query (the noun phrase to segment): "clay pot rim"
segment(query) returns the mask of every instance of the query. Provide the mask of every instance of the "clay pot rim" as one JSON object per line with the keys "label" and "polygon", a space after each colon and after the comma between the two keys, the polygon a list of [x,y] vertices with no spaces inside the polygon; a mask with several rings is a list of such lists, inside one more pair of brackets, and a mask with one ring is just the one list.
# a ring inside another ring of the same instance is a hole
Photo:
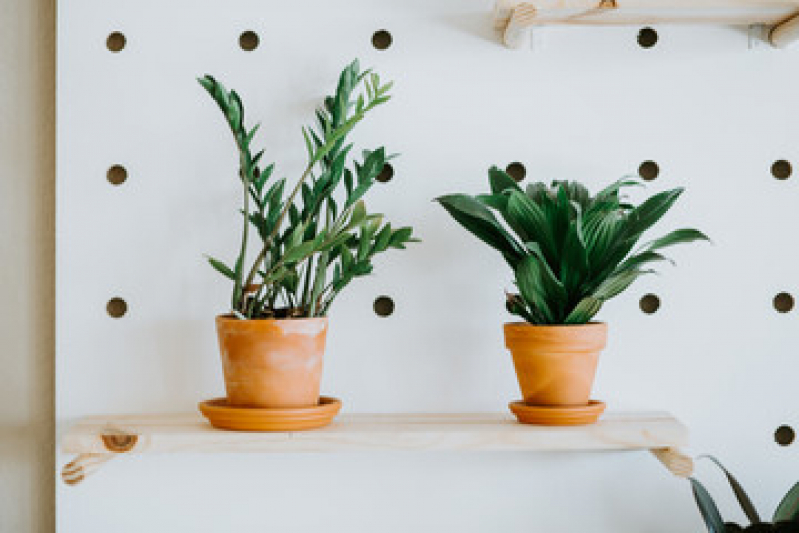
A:
{"label": "clay pot rim", "polygon": [[260,318],[240,319],[229,313],[216,315],[216,319],[221,321],[245,323],[280,322],[291,321],[295,322],[306,321],[328,321],[328,316],[312,317],[295,317],[273,318]]}

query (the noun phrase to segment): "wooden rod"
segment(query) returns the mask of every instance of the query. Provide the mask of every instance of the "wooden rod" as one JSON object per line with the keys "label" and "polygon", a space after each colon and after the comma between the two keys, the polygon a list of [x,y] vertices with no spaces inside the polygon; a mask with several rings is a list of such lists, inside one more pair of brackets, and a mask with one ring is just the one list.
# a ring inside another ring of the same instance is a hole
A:
{"label": "wooden rod", "polygon": [[788,46],[799,40],[799,13],[774,26],[769,34],[769,40],[772,45],[778,48],[783,48]]}

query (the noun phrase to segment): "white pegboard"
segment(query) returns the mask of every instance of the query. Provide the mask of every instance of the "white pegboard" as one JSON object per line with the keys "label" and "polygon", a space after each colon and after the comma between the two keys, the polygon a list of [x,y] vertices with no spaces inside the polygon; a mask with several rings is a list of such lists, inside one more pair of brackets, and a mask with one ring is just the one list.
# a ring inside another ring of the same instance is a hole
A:
{"label": "white pegboard", "polygon": [[[446,192],[483,192],[489,165],[523,161],[531,179],[578,179],[595,189],[653,159],[662,171],[646,193],[683,185],[688,190],[657,231],[692,225],[707,232],[716,244],[685,246],[670,253],[679,264],[639,283],[604,309],[600,317],[610,323],[610,343],[601,360],[595,393],[612,407],[669,409],[690,425],[695,450],[716,453],[753,486],[754,500],[768,509],[799,475],[796,447],[778,448],[772,437],[779,424],[799,425],[795,388],[799,339],[795,313],[776,314],[770,301],[780,290],[799,294],[795,230],[799,225],[797,177],[776,181],[768,171],[777,158],[799,163],[798,52],[748,48],[747,30],[717,27],[659,28],[659,44],[645,51],[635,44],[639,28],[548,28],[537,50],[505,50],[492,30],[489,0],[358,0],[287,2],[244,0],[71,0],[59,2],[58,65],[57,408],[59,425],[89,413],[191,411],[197,401],[224,393],[212,316],[226,310],[230,287],[204,263],[203,254],[232,257],[239,229],[235,150],[220,114],[194,78],[209,72],[242,94],[249,118],[264,121],[258,137],[281,174],[295,180],[305,153],[300,131],[345,64],[355,57],[395,82],[394,99],[359,126],[355,140],[401,153],[392,182],[375,185],[367,203],[397,224],[413,224],[424,243],[378,258],[373,277],[355,282],[333,305],[323,391],[342,398],[345,410],[365,412],[434,411],[501,411],[518,393],[510,358],[502,345],[503,291],[511,276],[500,258],[461,229],[431,199]],[[509,455],[482,454],[356,455],[352,456],[173,456],[130,458],[114,462],[79,487],[58,486],[58,524],[60,533],[161,531],[394,532],[695,532],[702,528],[685,483],[673,479],[645,454]],[[397,308],[390,318],[375,317],[371,302],[382,293],[393,297]],[[108,318],[104,304],[115,295],[126,299],[130,310],[121,320]],[[659,295],[663,304],[656,315],[641,314],[637,300],[648,291]],[[104,173],[114,163],[127,167],[129,178],[121,187],[108,184]],[[261,46],[249,53],[238,48],[238,35],[247,29],[259,33]],[[394,44],[385,52],[373,49],[370,36],[378,29],[390,30]],[[116,55],[105,48],[106,36],[115,30],[126,34],[127,46]]]}

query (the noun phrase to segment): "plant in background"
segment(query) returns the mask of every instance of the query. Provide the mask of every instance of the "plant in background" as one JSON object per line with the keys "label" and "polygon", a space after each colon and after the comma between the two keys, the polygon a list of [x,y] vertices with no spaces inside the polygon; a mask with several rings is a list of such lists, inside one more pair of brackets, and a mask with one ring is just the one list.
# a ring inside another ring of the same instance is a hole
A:
{"label": "plant in background", "polygon": [[[373,256],[392,248],[403,249],[408,242],[415,241],[410,227],[394,229],[378,214],[368,213],[363,198],[389,158],[383,147],[363,152],[361,160],[347,166],[353,145],[347,143],[347,135],[370,111],[389,100],[392,83],[382,83],[378,75],[368,70],[362,72],[356,59],[342,71],[335,94],[326,98],[316,112],[317,128],[303,128],[308,160],[304,170],[287,196],[285,178],[273,179],[275,164],[262,164],[263,150],[253,152],[252,143],[260,123],[248,129],[244,120],[244,108],[239,95],[208,75],[198,80],[219,106],[233,135],[239,155],[239,177],[242,185],[243,225],[239,252],[232,266],[213,258],[207,259],[214,268],[233,282],[231,309],[241,319],[324,316],[337,295],[355,278],[371,273]],[[247,261],[251,227],[258,233],[259,249],[254,259]]]}
{"label": "plant in background", "polygon": [[505,171],[492,167],[489,171],[490,193],[474,196],[459,194],[446,195],[437,199],[456,221],[480,239],[500,252],[513,270],[519,294],[508,294],[508,311],[533,324],[586,324],[595,316],[604,302],[624,291],[640,276],[654,271],[644,267],[654,262],[667,260],[658,250],[674,244],[709,239],[697,229],[678,229],[633,251],[643,233],[655,224],[671,207],[682,192],[681,188],[655,194],[638,206],[628,204],[620,194],[625,187],[642,184],[637,180],[628,178],[617,181],[594,196],[582,185],[576,182],[554,181],[551,186],[541,183],[529,184],[524,191]]}
{"label": "plant in background", "polygon": [[741,485],[731,473],[715,458],[711,456],[701,456],[710,460],[722,470],[735,495],[738,502],[750,523],[746,528],[731,522],[724,523],[717,506],[704,485],[694,478],[689,478],[697,505],[705,523],[710,533],[734,533],[746,531],[756,532],[795,533],[799,532],[799,483],[795,484],[782,499],[775,511],[771,523],[763,522],[747,494]]}

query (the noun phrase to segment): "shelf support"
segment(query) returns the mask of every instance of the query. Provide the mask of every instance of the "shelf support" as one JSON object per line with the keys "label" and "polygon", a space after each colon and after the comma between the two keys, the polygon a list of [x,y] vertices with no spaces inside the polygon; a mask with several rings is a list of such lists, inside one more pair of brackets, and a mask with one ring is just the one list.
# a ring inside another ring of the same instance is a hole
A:
{"label": "shelf support", "polygon": [[82,481],[89,475],[97,470],[104,464],[118,455],[133,450],[139,441],[139,436],[125,431],[109,427],[105,429],[98,437],[104,452],[81,453],[63,467],[61,473],[62,480],[69,485],[76,485]]}
{"label": "shelf support", "polygon": [[694,460],[689,456],[684,454],[678,448],[669,447],[665,448],[655,448],[650,450],[653,455],[674,475],[678,477],[685,478],[689,477],[693,474],[694,468]]}
{"label": "shelf support", "polygon": [[774,26],[770,32],[768,39],[772,46],[779,48],[784,48],[799,40],[799,13],[789,18]]}

